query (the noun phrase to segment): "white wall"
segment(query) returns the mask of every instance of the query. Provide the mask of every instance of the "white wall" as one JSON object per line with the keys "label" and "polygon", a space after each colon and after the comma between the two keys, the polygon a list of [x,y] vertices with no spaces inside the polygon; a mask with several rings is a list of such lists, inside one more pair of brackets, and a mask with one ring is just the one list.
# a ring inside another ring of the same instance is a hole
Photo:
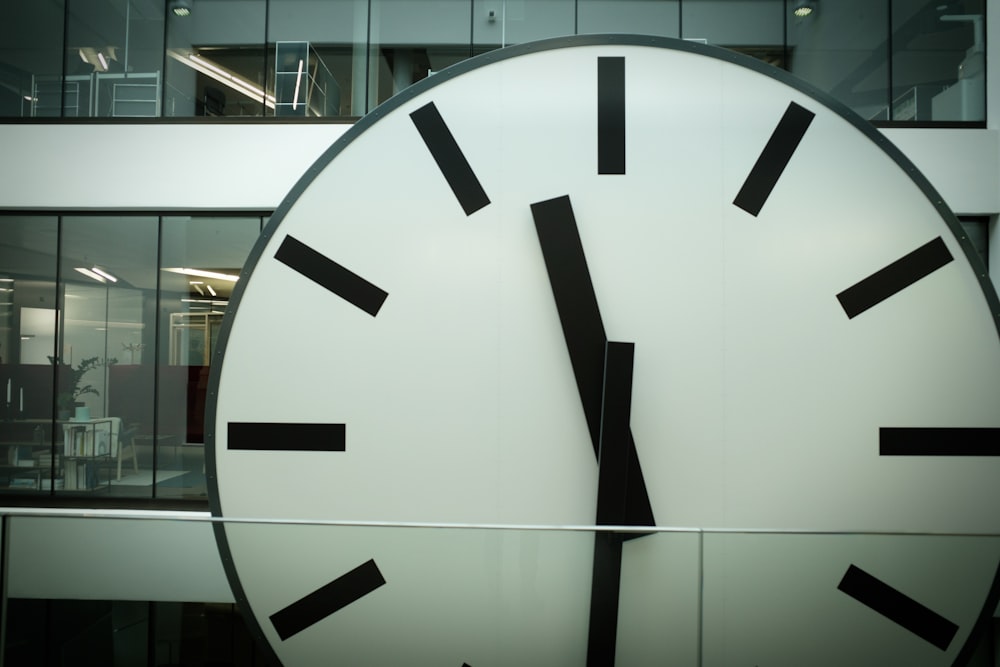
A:
{"label": "white wall", "polygon": [[[0,161],[0,209],[56,210],[61,209],[128,210],[266,210],[275,208],[320,154],[350,127],[342,124],[182,124],[136,125],[0,125],[0,142],[6,155],[18,157]],[[930,180],[954,211],[961,214],[996,214],[1000,208],[1000,130],[953,130],[894,129],[884,131]]]}

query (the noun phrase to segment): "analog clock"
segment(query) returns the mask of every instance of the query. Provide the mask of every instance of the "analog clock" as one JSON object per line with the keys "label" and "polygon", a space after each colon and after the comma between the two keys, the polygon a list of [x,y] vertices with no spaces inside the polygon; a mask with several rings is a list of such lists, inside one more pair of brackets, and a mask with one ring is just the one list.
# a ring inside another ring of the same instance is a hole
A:
{"label": "analog clock", "polygon": [[521,45],[471,59],[419,83],[362,119],[324,154],[277,210],[252,254],[223,328],[210,388],[210,483],[218,540],[234,591],[257,629],[284,664],[415,665],[952,665],[964,663],[997,602],[1000,508],[1000,305],[952,214],[924,178],[878,132],[838,103],[766,65],[702,45],[649,37],[587,36]]}

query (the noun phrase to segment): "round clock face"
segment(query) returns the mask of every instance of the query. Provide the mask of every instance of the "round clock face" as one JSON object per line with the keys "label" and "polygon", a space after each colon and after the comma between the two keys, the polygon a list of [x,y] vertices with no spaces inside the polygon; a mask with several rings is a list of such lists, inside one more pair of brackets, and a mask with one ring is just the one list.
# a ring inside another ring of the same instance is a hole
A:
{"label": "round clock face", "polygon": [[675,665],[954,665],[967,659],[976,625],[993,613],[1000,550],[1000,346],[997,298],[970,259],[956,219],[913,167],[869,125],[777,71],[722,51],[670,40],[618,37],[571,38],[505,49],[463,63],[419,83],[360,121],[319,160],[276,212],[239,283],[213,369],[209,426],[213,514],[232,520],[216,532],[236,596],[286,666],[339,660],[352,665],[670,664]]}

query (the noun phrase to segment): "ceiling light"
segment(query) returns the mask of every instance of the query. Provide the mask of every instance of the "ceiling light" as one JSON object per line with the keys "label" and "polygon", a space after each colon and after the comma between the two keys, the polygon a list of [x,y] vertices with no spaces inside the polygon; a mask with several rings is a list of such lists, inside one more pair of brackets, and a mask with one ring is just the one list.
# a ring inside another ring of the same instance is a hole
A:
{"label": "ceiling light", "polygon": [[83,267],[75,267],[75,270],[99,282],[104,283],[106,282],[106,279],[97,273],[90,269]]}
{"label": "ceiling light", "polygon": [[102,277],[111,282],[117,282],[117,278],[108,272],[104,270],[97,266],[93,266],[91,269],[92,271]]}
{"label": "ceiling light", "polygon": [[217,294],[215,290],[213,289],[211,285],[207,284],[205,286],[206,290],[207,289],[211,296],[215,297]]}
{"label": "ceiling light", "polygon": [[182,17],[186,17],[190,15],[192,10],[192,5],[191,0],[170,0],[169,6],[170,10],[175,16]]}
{"label": "ceiling light", "polygon": [[190,268],[166,268],[163,270],[181,274],[209,278],[213,278],[232,282],[236,282],[240,277],[236,275]]}
{"label": "ceiling light", "polygon": [[797,17],[806,17],[810,15],[815,11],[816,7],[815,2],[803,1],[805,2],[800,2],[794,7],[793,14]]}
{"label": "ceiling light", "polygon": [[167,49],[167,55],[191,68],[196,70],[235,91],[263,104],[270,109],[275,109],[275,97],[236,73],[228,70],[199,54],[192,53],[177,49]]}

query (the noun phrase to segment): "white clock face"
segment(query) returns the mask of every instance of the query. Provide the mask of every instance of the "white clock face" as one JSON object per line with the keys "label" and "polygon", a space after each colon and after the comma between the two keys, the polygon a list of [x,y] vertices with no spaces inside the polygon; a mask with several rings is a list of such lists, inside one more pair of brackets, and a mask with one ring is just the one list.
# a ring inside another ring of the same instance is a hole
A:
{"label": "white clock face", "polygon": [[[994,599],[1000,532],[1000,355],[995,296],[968,260],[953,217],[914,169],[869,126],[759,65],[701,46],[649,38],[587,36],[498,51],[437,74],[364,118],[322,157],[282,205],[253,253],[225,327],[211,390],[213,513],[228,518],[501,526],[458,529],[231,524],[217,532],[231,579],[273,650],[286,665],[315,665],[319,655],[351,664],[585,664],[595,642],[609,642],[619,664],[778,665],[951,665],[964,659],[972,628]],[[590,531],[514,529],[503,526],[649,525],[699,530],[648,534],[615,546],[612,577]],[[617,386],[605,374],[605,340],[635,344],[632,362],[607,361],[632,375]]]}

